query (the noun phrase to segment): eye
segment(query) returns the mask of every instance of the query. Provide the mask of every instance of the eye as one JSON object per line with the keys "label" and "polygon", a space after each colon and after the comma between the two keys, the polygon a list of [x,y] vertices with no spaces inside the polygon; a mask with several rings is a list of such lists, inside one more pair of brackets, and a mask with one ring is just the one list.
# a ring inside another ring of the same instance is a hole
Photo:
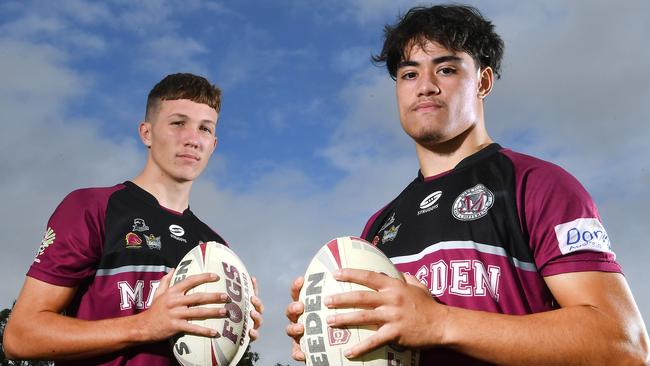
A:
{"label": "eye", "polygon": [[180,126],[184,124],[184,122],[182,121],[172,121],[170,124],[174,126]]}
{"label": "eye", "polygon": [[450,67],[443,67],[438,70],[438,72],[439,74],[444,75],[451,75],[456,73],[456,71],[454,68]]}
{"label": "eye", "polygon": [[416,78],[417,77],[417,73],[414,71],[407,71],[402,74],[401,79],[406,80],[411,80]]}
{"label": "eye", "polygon": [[212,134],[212,129],[208,127],[204,126],[203,126],[199,128],[201,129],[200,130],[207,133]]}

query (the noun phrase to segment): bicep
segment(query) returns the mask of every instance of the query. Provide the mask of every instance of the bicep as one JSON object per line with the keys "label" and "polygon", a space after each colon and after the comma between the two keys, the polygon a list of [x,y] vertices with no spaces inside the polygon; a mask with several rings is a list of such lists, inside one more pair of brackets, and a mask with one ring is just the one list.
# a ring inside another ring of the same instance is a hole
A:
{"label": "bicep", "polygon": [[40,312],[48,312],[61,313],[67,307],[74,297],[77,289],[73,287],[58,286],[27,276],[22,289],[12,311],[12,318],[26,315],[30,316]]}
{"label": "bicep", "polygon": [[587,306],[595,309],[618,322],[622,321],[626,323],[637,321],[641,319],[630,289],[624,276],[618,273],[590,271],[588,272],[577,272],[567,273],[550,276],[544,278],[548,286],[559,305],[563,308],[579,306]]}

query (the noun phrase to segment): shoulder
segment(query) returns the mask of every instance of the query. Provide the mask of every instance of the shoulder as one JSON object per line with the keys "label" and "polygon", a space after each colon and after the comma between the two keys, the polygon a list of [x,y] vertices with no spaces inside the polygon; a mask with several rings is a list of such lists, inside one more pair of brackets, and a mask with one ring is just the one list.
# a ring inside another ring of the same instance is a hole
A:
{"label": "shoulder", "polygon": [[404,190],[395,198],[370,217],[366,223],[360,237],[367,241],[372,242],[376,233],[381,225],[386,219],[387,217],[399,203],[401,198],[415,185],[421,182],[421,178],[419,174],[414,180],[410,182]]}
{"label": "shoulder", "polygon": [[119,184],[109,187],[93,187],[77,189],[71,192],[62,200],[62,204],[87,207],[94,204],[105,204],[115,192],[125,188],[124,184]]}

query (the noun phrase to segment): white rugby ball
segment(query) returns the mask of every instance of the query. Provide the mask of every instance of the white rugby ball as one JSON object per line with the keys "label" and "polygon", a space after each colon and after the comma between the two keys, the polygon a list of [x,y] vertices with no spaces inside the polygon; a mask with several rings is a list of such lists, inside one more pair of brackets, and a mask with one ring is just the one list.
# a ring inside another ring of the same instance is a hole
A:
{"label": "white rugby ball", "polygon": [[188,276],[203,273],[217,273],[220,279],[215,282],[209,282],[190,289],[187,294],[199,292],[218,292],[227,293],[233,302],[225,304],[211,304],[202,306],[226,307],[230,313],[227,318],[204,319],[190,320],[190,323],[218,330],[217,337],[208,337],[186,334],[180,334],[172,338],[173,353],[181,365],[188,366],[221,366],[236,365],[244,354],[250,341],[249,331],[254,324],[250,315],[252,307],[250,298],[253,293],[253,287],[251,279],[243,263],[235,253],[225,245],[212,241],[205,243],[201,243],[187,253],[176,268],[170,285],[180,282]]}
{"label": "white rugby ball", "polygon": [[306,365],[311,366],[385,366],[389,365],[416,366],[419,360],[419,351],[386,345],[355,359],[347,359],[342,353],[376,332],[377,326],[360,326],[337,329],[328,327],[326,317],[333,314],[355,311],[357,309],[329,309],[322,303],[326,296],[344,292],[365,290],[375,291],[364,286],[346,282],[337,282],[331,273],[340,268],[350,268],[363,269],[383,273],[391,277],[404,281],[403,276],[386,256],[373,245],[362,239],[354,237],[341,237],[330,241],[317,252],[309,265],[305,274],[305,281],[298,299],[304,303],[305,311],[298,321],[304,325],[305,331],[300,343],[302,351],[306,354]]}

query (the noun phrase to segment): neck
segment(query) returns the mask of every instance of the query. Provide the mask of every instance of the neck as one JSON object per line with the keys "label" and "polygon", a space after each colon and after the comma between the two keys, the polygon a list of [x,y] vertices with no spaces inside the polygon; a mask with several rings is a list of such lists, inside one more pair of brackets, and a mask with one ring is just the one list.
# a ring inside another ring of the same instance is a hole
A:
{"label": "neck", "polygon": [[132,180],[133,182],[156,198],[161,206],[178,212],[182,212],[189,207],[189,197],[193,181],[181,182],[175,181],[163,174],[154,174],[145,168],[139,175]]}
{"label": "neck", "polygon": [[461,161],[467,157],[479,151],[488,145],[493,142],[482,125],[474,125],[461,134],[450,140],[425,146],[416,142],[416,151],[420,165],[420,169],[424,177],[429,177],[451,170]]}

